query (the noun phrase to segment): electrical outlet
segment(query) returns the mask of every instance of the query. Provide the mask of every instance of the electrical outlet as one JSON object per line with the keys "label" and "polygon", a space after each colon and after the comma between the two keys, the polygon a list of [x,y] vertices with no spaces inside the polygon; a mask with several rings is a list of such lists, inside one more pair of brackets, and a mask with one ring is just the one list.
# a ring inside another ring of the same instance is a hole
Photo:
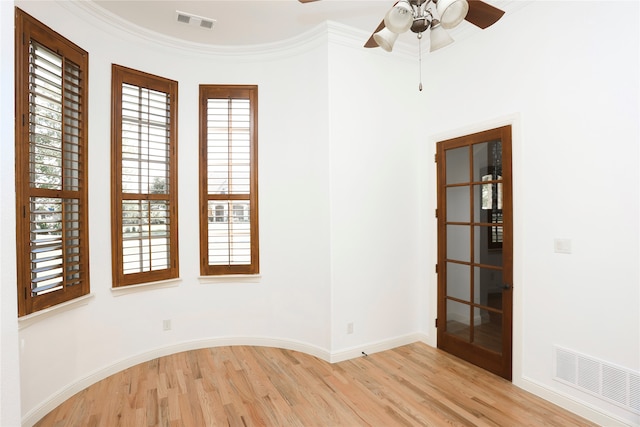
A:
{"label": "electrical outlet", "polygon": [[347,334],[353,334],[354,330],[354,324],[353,322],[349,322],[347,325]]}
{"label": "electrical outlet", "polygon": [[163,320],[163,329],[164,331],[168,331],[172,329],[172,324],[171,319],[167,319]]}

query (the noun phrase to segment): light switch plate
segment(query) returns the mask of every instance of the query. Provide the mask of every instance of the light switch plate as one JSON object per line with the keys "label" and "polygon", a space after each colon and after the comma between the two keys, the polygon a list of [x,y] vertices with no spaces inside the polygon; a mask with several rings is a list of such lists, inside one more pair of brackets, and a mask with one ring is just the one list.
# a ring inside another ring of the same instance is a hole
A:
{"label": "light switch plate", "polygon": [[571,254],[572,252],[572,244],[571,239],[563,239],[557,238],[555,239],[554,240],[554,252],[556,253]]}

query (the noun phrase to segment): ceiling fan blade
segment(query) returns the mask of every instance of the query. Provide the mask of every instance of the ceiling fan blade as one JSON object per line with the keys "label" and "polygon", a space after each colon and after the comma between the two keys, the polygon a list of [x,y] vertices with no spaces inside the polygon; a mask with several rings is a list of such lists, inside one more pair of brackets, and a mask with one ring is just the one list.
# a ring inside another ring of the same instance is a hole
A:
{"label": "ceiling fan blade", "polygon": [[297,0],[301,3],[307,3],[317,1],[319,0]]}
{"label": "ceiling fan blade", "polygon": [[370,37],[367,41],[364,46],[366,48],[372,48],[379,47],[378,43],[375,41],[373,35],[384,28],[385,28],[384,20],[383,20],[374,31]]}
{"label": "ceiling fan blade", "polygon": [[499,20],[503,16],[505,12],[481,0],[468,0],[469,8],[468,12],[465,18],[467,21],[483,29],[487,28]]}

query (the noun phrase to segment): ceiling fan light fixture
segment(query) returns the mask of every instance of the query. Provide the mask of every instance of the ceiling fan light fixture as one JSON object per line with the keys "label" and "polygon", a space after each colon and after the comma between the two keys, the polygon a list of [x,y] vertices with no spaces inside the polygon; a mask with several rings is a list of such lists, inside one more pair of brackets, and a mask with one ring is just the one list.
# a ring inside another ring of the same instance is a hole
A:
{"label": "ceiling fan light fixture", "polygon": [[437,50],[446,46],[454,42],[454,40],[442,26],[439,21],[434,19],[432,23],[430,34],[430,52]]}
{"label": "ceiling fan light fixture", "polygon": [[443,28],[448,29],[454,28],[462,22],[468,13],[469,7],[467,0],[437,0],[436,7],[439,17],[440,15],[440,21]]}
{"label": "ceiling fan light fixture", "polygon": [[428,16],[422,16],[424,17],[416,18],[414,19],[411,27],[411,31],[415,33],[419,34],[427,30],[431,24],[432,23]]}
{"label": "ceiling fan light fixture", "polygon": [[413,10],[410,4],[407,0],[401,0],[387,12],[384,19],[385,27],[389,29],[391,32],[400,34],[406,32],[411,27],[413,20]]}
{"label": "ceiling fan light fixture", "polygon": [[387,28],[383,28],[383,29],[374,34],[373,37],[376,43],[384,50],[388,52],[391,52],[399,34],[391,31]]}

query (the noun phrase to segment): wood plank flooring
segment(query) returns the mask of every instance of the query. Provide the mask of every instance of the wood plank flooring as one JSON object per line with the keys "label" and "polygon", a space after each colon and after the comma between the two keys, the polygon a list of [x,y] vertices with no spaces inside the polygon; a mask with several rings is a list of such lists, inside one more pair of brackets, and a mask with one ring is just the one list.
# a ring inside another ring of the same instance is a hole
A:
{"label": "wood plank flooring", "polygon": [[146,362],[113,375],[87,388],[65,402],[37,423],[37,427],[88,426],[188,426],[461,426],[591,426],[595,425],[516,387],[505,380],[422,343],[416,343],[348,361],[332,364],[303,353],[275,348],[240,346],[210,348],[184,352]]}

